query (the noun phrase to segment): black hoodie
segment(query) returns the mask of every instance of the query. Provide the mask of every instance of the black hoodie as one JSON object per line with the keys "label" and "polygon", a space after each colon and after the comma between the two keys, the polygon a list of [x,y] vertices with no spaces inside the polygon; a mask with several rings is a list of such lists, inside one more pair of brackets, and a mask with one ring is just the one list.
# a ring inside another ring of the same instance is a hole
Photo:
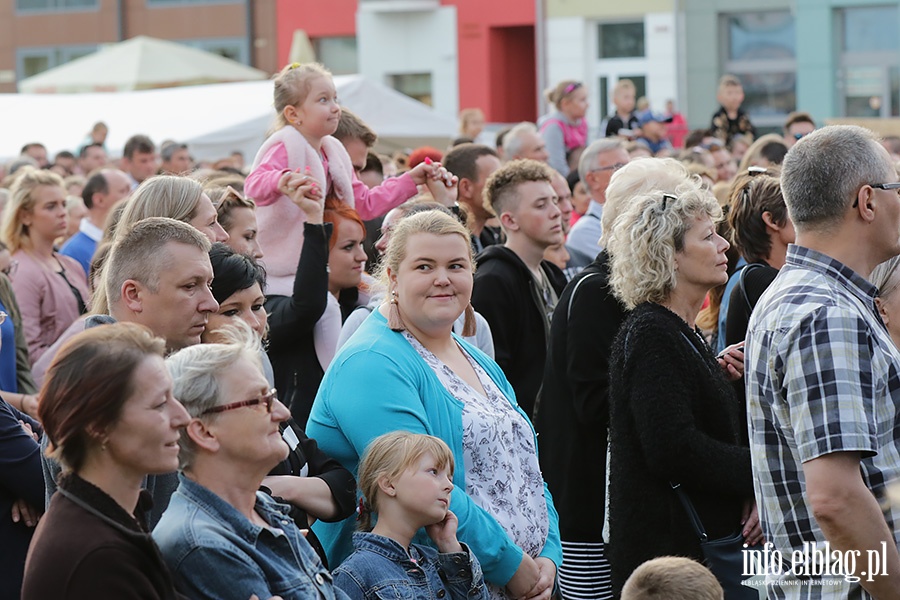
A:
{"label": "black hoodie", "polygon": [[[503,370],[514,390],[518,404],[530,417],[533,413],[534,405],[541,384],[546,356],[549,328],[541,299],[541,291],[530,270],[516,253],[504,246],[495,245],[487,248],[478,255],[472,298],[473,307],[484,316],[490,325],[495,348],[495,360]],[[559,298],[566,283],[565,276],[558,267],[547,261],[542,261],[541,268]]]}

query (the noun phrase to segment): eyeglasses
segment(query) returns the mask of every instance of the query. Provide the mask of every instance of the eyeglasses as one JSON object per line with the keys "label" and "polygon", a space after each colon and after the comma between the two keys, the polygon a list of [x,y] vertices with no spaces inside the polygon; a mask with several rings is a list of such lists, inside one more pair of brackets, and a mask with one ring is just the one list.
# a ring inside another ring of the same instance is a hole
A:
{"label": "eyeglasses", "polygon": [[669,201],[675,202],[679,199],[674,195],[665,193],[662,196],[662,211],[666,210]]}
{"label": "eyeglasses", "polygon": [[604,167],[598,167],[590,170],[590,172],[607,171],[616,171],[626,166],[626,163],[616,163],[616,164]]}
{"label": "eyeglasses", "polygon": [[751,166],[747,168],[747,175],[754,176],[768,173],[768,169],[764,167],[756,166]]}
{"label": "eyeglasses", "polygon": [[19,264],[17,260],[11,260],[8,266],[0,271],[8,277],[12,276],[16,271]]}
{"label": "eyeglasses", "polygon": [[[896,182],[892,183],[884,183],[872,184],[869,186],[876,189],[889,190],[900,190],[900,182]],[[852,206],[854,208],[858,207],[859,202],[858,197],[854,202]]]}
{"label": "eyeglasses", "polygon": [[809,135],[806,133],[797,133],[793,134],[794,139],[799,141],[801,139],[807,135]]}
{"label": "eyeglasses", "polygon": [[250,406],[255,406],[264,403],[267,413],[271,414],[273,404],[277,397],[277,391],[273,387],[269,392],[261,397],[234,403],[212,407],[199,415],[203,416],[208,414],[219,413]]}

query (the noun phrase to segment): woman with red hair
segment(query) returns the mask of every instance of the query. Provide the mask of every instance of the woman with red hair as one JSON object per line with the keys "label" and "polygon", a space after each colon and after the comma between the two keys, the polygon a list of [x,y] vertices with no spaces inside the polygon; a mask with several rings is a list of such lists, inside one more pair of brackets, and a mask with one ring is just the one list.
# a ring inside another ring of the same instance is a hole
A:
{"label": "woman with red hair", "polygon": [[355,210],[345,203],[329,198],[323,202],[299,195],[295,200],[308,217],[304,225],[303,245],[291,296],[272,295],[267,298],[266,307],[269,318],[268,354],[273,367],[279,398],[290,410],[295,421],[304,429],[314,399],[323,376],[335,353],[343,320],[358,306],[366,304],[368,297],[362,279],[366,256],[362,244],[366,235],[364,223]]}

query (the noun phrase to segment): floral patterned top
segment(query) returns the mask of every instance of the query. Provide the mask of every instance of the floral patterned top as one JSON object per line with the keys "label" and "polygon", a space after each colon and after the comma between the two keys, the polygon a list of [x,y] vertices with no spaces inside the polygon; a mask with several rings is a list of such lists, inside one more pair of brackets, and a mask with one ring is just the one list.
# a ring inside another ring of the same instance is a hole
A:
{"label": "floral patterned top", "polygon": [[[474,359],[461,349],[475,372],[487,396],[474,389],[421,344],[414,336],[405,331],[404,336],[431,368],[449,393],[463,403],[463,451],[467,493],[473,501],[493,516],[517,545],[533,558],[538,556],[543,549],[549,533],[549,519],[534,438],[524,416],[519,413]],[[492,599],[498,600],[508,598],[505,589],[489,584]]]}

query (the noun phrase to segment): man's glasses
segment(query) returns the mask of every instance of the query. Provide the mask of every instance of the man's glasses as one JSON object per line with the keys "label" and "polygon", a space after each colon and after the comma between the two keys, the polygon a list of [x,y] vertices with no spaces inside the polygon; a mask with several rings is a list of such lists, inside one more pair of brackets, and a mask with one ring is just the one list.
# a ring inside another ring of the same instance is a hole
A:
{"label": "man's glasses", "polygon": [[267,413],[271,414],[273,404],[277,397],[277,391],[273,387],[269,392],[261,397],[251,399],[239,402],[223,405],[213,407],[203,412],[200,416],[209,414],[225,412],[231,410],[264,404]]}
{"label": "man's glasses", "polygon": [[598,167],[593,169],[589,172],[613,171],[614,172],[626,166],[626,163],[616,163],[616,164],[604,167]]}
{"label": "man's glasses", "polygon": [[[889,190],[900,190],[900,182],[896,182],[892,183],[884,183],[872,184],[869,186],[876,189]],[[854,208],[858,207],[859,201],[857,197],[854,202],[852,206]]]}

